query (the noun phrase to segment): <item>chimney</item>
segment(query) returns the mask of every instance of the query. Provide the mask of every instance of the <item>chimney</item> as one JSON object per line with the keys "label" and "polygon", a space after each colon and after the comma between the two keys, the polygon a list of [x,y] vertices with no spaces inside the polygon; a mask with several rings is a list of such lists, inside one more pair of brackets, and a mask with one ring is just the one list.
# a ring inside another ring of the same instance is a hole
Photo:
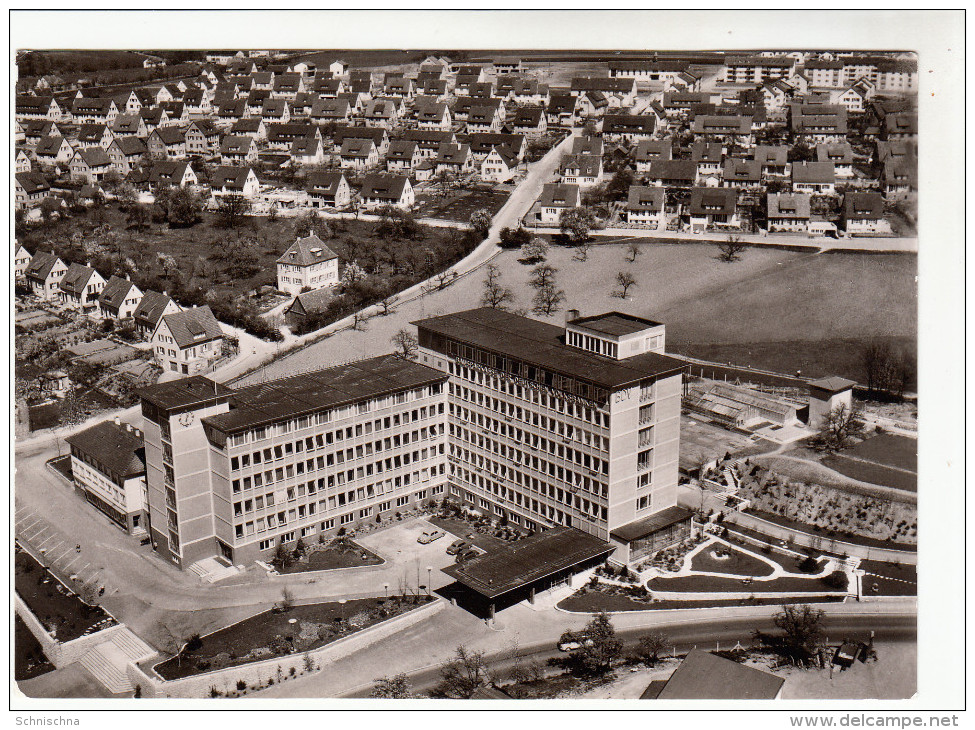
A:
{"label": "chimney", "polygon": [[568,309],[566,312],[566,325],[571,321],[580,317],[580,311],[577,309]]}
{"label": "chimney", "polygon": [[114,418],[114,422],[116,426],[121,426],[121,422],[119,416],[115,416]]}

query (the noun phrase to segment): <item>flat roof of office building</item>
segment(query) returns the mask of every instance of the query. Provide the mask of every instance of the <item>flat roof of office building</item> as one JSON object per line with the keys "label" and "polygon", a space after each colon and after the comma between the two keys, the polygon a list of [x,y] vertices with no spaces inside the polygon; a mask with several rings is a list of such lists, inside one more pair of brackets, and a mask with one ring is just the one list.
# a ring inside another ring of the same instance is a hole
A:
{"label": "flat roof of office building", "polygon": [[299,416],[404,390],[445,381],[448,374],[391,354],[248,386],[232,392],[230,411],[203,419],[206,424],[224,433],[231,433],[272,423],[286,418]]}
{"label": "flat roof of office building", "polygon": [[139,391],[139,395],[159,408],[165,410],[171,410],[200,404],[218,397],[228,395],[235,391],[200,374],[163,383],[159,383],[145,387]]}
{"label": "flat roof of office building", "polygon": [[686,367],[685,363],[675,358],[656,353],[646,353],[621,360],[616,360],[564,344],[564,328],[489,307],[484,307],[416,321],[412,324],[429,331],[478,348],[589,382],[608,389],[613,389],[633,384],[645,379],[679,372]]}
{"label": "flat roof of office building", "polygon": [[694,513],[690,511],[675,505],[669,507],[640,519],[619,527],[611,531],[612,537],[627,543],[645,537],[674,524],[690,519]]}
{"label": "flat roof of office building", "polygon": [[604,334],[614,336],[624,336],[662,325],[658,322],[636,316],[614,311],[597,315],[577,318],[570,320],[568,324],[581,327]]}

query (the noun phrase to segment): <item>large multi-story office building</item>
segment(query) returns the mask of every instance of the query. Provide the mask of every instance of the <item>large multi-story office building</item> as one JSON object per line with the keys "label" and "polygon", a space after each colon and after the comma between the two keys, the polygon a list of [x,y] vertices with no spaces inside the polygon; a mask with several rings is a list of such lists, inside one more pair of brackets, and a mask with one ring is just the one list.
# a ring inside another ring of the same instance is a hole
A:
{"label": "large multi-story office building", "polygon": [[617,312],[584,318],[572,311],[564,328],[488,307],[417,321],[420,348],[416,362],[390,355],[233,390],[200,375],[152,386],[142,391],[148,498],[152,537],[157,550],[182,566],[216,554],[236,563],[271,558],[279,545],[329,534],[436,499],[451,496],[486,515],[531,530],[568,525],[618,545],[614,558],[629,562],[685,537],[690,527],[690,513],[677,506],[679,424],[683,362],[664,355],[664,325]]}
{"label": "large multi-story office building", "polygon": [[620,545],[614,558],[629,562],[681,539],[690,529],[690,513],[677,506],[679,427],[683,362],[664,355],[665,331],[663,324],[616,312],[583,318],[571,310],[563,328],[489,307],[417,321],[421,362],[450,375],[448,387],[449,464],[452,496],[489,515],[531,529],[556,525],[571,526]]}
{"label": "large multi-story office building", "polygon": [[272,558],[278,545],[329,534],[442,497],[445,493],[446,471],[445,407],[447,375],[434,369],[390,355],[234,390],[200,375],[151,386],[141,393],[145,427],[146,475],[152,539],[158,552],[184,567],[202,558],[218,554],[235,563]]}

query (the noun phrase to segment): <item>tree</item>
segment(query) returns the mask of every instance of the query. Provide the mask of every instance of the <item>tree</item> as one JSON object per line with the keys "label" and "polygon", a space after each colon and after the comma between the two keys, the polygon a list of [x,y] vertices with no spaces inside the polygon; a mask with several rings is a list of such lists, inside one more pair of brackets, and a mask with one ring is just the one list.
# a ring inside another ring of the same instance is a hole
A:
{"label": "tree", "polygon": [[308,212],[296,218],[293,225],[292,236],[294,239],[305,238],[315,231],[315,227],[319,222],[318,213],[314,210],[309,210]]}
{"label": "tree", "polygon": [[561,289],[557,289],[553,284],[549,283],[538,288],[533,298],[533,312],[540,315],[549,316],[559,310],[561,304],[565,299],[565,292]]}
{"label": "tree", "polygon": [[116,189],[115,196],[120,209],[124,211],[138,204],[138,193],[134,186],[128,183],[123,183]]}
{"label": "tree", "polygon": [[595,222],[595,214],[587,207],[577,207],[564,210],[561,214],[559,220],[560,232],[572,243],[578,243],[589,240],[591,230]]}
{"label": "tree", "polygon": [[604,673],[612,667],[613,662],[621,656],[623,648],[623,644],[617,637],[608,615],[601,611],[590,621],[578,635],[580,646],[573,654],[587,673],[594,675],[599,675]]}
{"label": "tree", "polygon": [[658,632],[654,632],[640,638],[637,651],[637,656],[646,664],[651,667],[655,665],[659,659],[659,654],[665,650],[667,645],[667,640],[665,634]]}
{"label": "tree", "polygon": [[285,611],[290,610],[294,605],[295,597],[293,591],[288,587],[282,588],[281,608]]}
{"label": "tree", "polygon": [[588,241],[579,241],[575,247],[575,253],[572,259],[582,262],[587,261],[589,253],[591,249],[591,243]]}
{"label": "tree", "polygon": [[230,194],[221,197],[217,205],[216,214],[218,224],[225,228],[236,228],[242,224],[245,216],[251,209],[251,203],[245,196],[238,194]]}
{"label": "tree", "polygon": [[500,309],[504,309],[506,304],[513,302],[514,298],[512,290],[503,286],[500,281],[501,275],[500,269],[494,264],[489,264],[487,270],[487,274],[483,284],[484,289],[482,297],[482,302],[484,305]]}
{"label": "tree", "polygon": [[844,403],[840,403],[824,415],[821,424],[820,430],[815,439],[818,445],[830,452],[841,450],[847,446],[850,440],[862,434],[864,427],[862,419],[862,409],[858,406],[849,407]]}
{"label": "tree", "polygon": [[740,236],[734,235],[729,235],[727,241],[718,244],[719,252],[719,259],[725,262],[730,263],[739,260],[741,252],[748,246],[740,240]]}
{"label": "tree", "polygon": [[774,651],[802,666],[807,666],[812,658],[817,654],[823,642],[825,627],[825,613],[821,610],[813,609],[809,604],[783,605],[781,611],[774,616],[773,621],[775,627],[782,631],[782,635],[772,635],[756,631],[755,638]]}
{"label": "tree", "polygon": [[343,288],[349,288],[365,278],[366,274],[360,265],[353,259],[347,263],[342,275],[341,282]]}
{"label": "tree", "polygon": [[202,220],[203,208],[203,203],[199,195],[189,188],[179,186],[173,189],[169,196],[166,214],[166,219],[171,228],[186,228],[194,226]]}
{"label": "tree", "polygon": [[151,217],[148,206],[136,203],[128,207],[128,214],[126,218],[128,224],[137,231],[140,232],[148,228],[150,223]]}
{"label": "tree", "polygon": [[888,341],[873,339],[864,344],[861,349],[861,361],[868,391],[872,395],[887,394],[899,397],[903,395],[908,383],[913,375],[914,368],[911,360],[903,351],[894,351]]}
{"label": "tree", "polygon": [[469,221],[472,230],[476,232],[482,239],[486,238],[490,229],[492,222],[492,217],[489,210],[485,208],[480,208],[473,211],[470,216]]}
{"label": "tree", "polygon": [[526,263],[537,263],[545,260],[548,252],[548,244],[540,237],[535,236],[530,238],[521,248],[521,260]]}
{"label": "tree", "polygon": [[622,200],[627,198],[634,179],[633,173],[627,167],[621,167],[613,176],[606,187],[606,196],[612,200]]}
{"label": "tree", "polygon": [[619,295],[621,299],[625,299],[629,288],[635,285],[636,281],[632,274],[626,271],[619,271],[616,277],[616,281],[620,288]]}
{"label": "tree", "polygon": [[379,304],[382,309],[381,314],[383,316],[387,316],[393,313],[394,311],[393,307],[397,300],[397,296],[387,296],[380,301]]}
{"label": "tree", "polygon": [[550,286],[554,284],[556,275],[559,270],[550,265],[542,263],[535,267],[532,271],[528,282],[531,287],[538,289],[546,286]]}
{"label": "tree", "polygon": [[802,142],[797,142],[790,149],[787,154],[787,162],[806,162],[815,160],[816,154],[814,149]]}
{"label": "tree", "polygon": [[390,340],[395,349],[398,356],[407,360],[412,360],[416,358],[418,347],[418,341],[415,335],[405,328],[397,331]]}
{"label": "tree", "polygon": [[491,682],[492,677],[484,658],[486,654],[482,651],[470,650],[462,645],[457,647],[454,659],[440,668],[441,681],[434,693],[439,697],[462,699],[470,699],[478,688]]}
{"label": "tree", "polygon": [[532,237],[530,232],[522,226],[517,229],[513,229],[509,227],[505,227],[500,230],[499,236],[501,248],[509,249],[522,248]]}
{"label": "tree", "polygon": [[643,249],[639,245],[635,243],[630,243],[626,249],[626,260],[630,263],[635,262],[636,258],[643,253]]}
{"label": "tree", "polygon": [[408,677],[404,672],[393,677],[384,676],[375,680],[376,683],[372,691],[370,696],[374,698],[395,699],[412,699],[416,698]]}

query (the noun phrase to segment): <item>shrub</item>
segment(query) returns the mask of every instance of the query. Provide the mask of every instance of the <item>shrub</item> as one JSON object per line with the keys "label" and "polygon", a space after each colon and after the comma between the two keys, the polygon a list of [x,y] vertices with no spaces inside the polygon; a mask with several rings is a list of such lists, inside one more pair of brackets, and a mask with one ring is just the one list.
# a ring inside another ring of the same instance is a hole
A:
{"label": "shrub", "polygon": [[799,570],[806,573],[812,573],[818,571],[819,567],[818,561],[810,556],[808,556],[799,563]]}
{"label": "shrub", "polygon": [[185,649],[187,652],[191,652],[199,650],[203,645],[201,638],[199,634],[195,634],[190,637],[187,643]]}
{"label": "shrub", "polygon": [[236,687],[238,691],[242,691],[247,689],[247,685],[245,681],[243,680],[237,680],[236,685]]}
{"label": "shrub", "polygon": [[828,587],[838,591],[847,589],[849,582],[847,574],[842,571],[834,571],[824,578],[823,581]]}

